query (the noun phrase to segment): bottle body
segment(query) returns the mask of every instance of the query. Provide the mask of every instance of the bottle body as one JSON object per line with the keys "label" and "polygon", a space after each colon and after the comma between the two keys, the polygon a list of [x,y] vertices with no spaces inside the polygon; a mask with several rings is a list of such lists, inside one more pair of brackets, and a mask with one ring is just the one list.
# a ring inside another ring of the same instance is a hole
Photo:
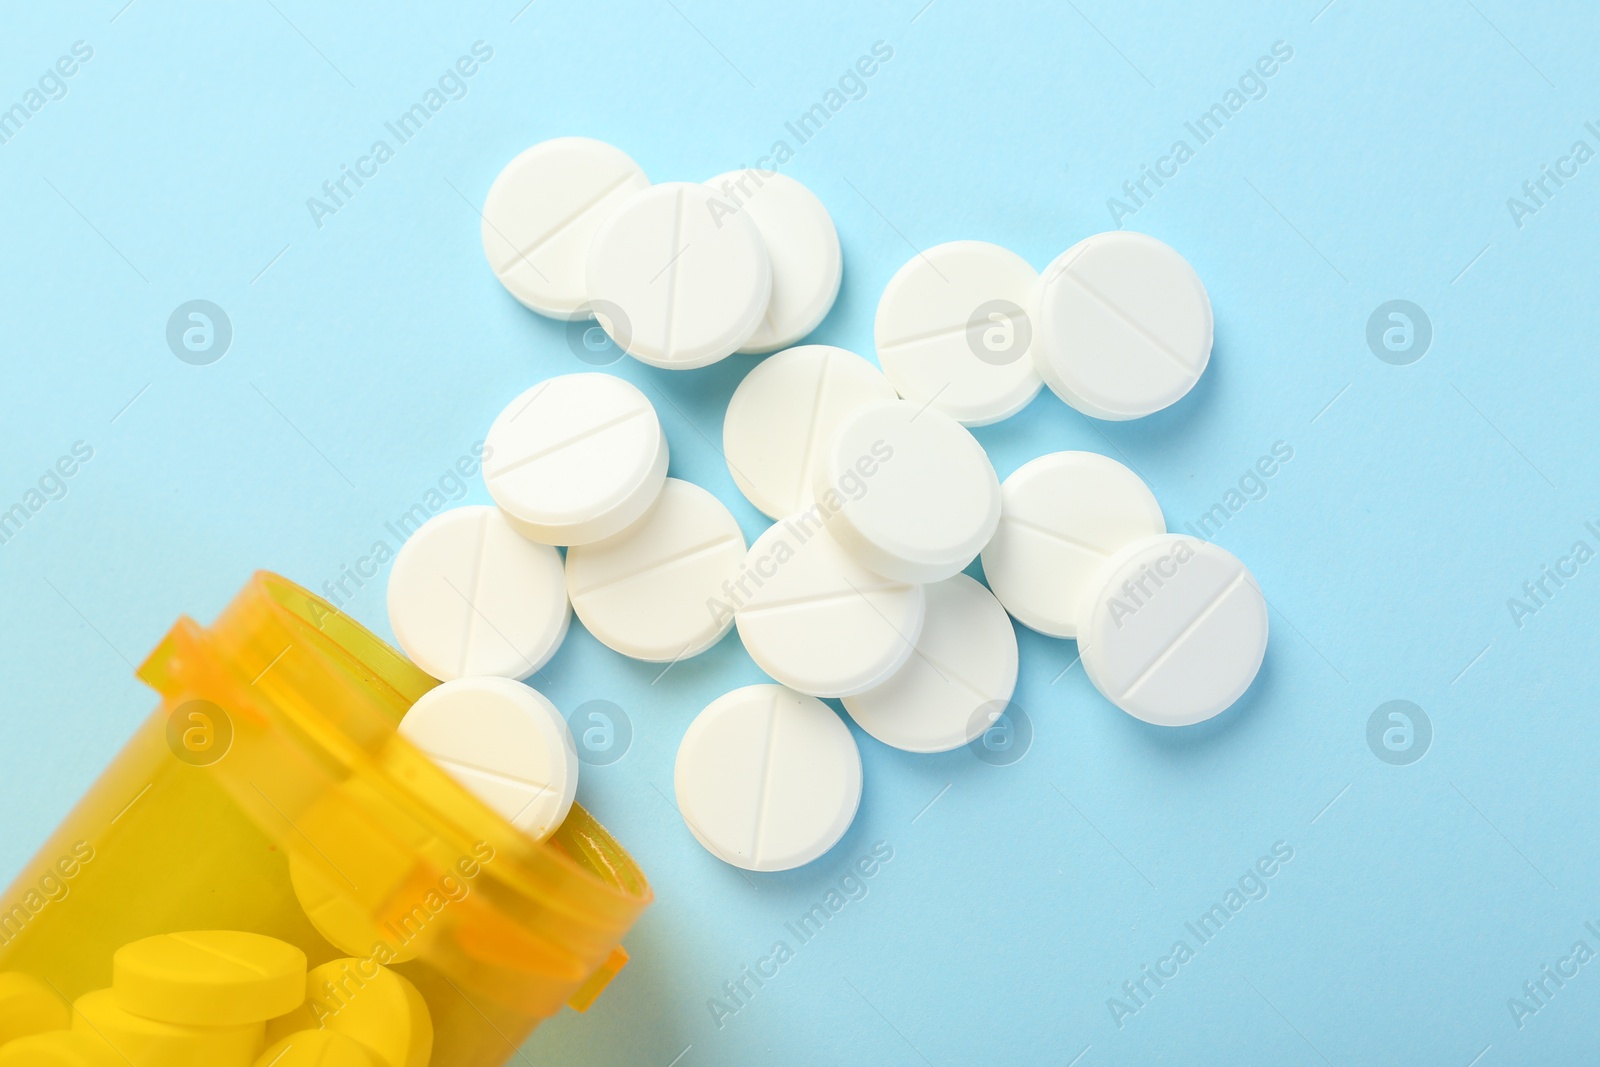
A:
{"label": "bottle body", "polygon": [[394,970],[419,990],[434,1028],[434,1067],[493,1067],[508,1060],[539,1021],[568,1003],[584,1009],[626,959],[619,941],[650,900],[650,887],[624,850],[578,806],[549,841],[536,845],[465,791],[394,732],[402,714],[434,682],[349,618],[290,582],[259,574],[209,629],[182,619],[139,671],[162,695],[161,703],[0,901],[0,972],[18,971],[43,979],[68,1001],[111,985],[111,959],[118,947],[155,934],[191,930],[239,930],[269,935],[302,948],[312,967],[336,961],[337,982],[309,990],[312,1019],[334,1013],[381,968]]}

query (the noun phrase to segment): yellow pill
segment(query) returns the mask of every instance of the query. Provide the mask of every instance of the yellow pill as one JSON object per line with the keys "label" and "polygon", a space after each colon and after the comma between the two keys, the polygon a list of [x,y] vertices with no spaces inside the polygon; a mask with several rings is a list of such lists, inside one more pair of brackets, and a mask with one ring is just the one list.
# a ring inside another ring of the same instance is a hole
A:
{"label": "yellow pill", "polygon": [[291,883],[298,901],[314,928],[339,951],[352,954],[368,954],[382,941],[394,953],[393,962],[405,962],[415,958],[423,948],[424,938],[418,937],[406,942],[392,929],[381,927],[341,882],[329,877],[312,861],[291,850],[288,865]]}
{"label": "yellow pill", "polygon": [[430,839],[371,785],[351,779],[328,791],[308,807],[297,819],[297,840],[304,839],[334,868],[344,887],[370,909],[380,907],[398,893],[408,897],[412,885],[426,880],[429,870],[419,852]]}
{"label": "yellow pill", "polygon": [[114,954],[112,984],[118,1004],[127,1012],[161,1022],[202,1026],[227,1026],[261,1021],[288,1013],[303,1002],[307,960],[298,947],[263,935],[234,931],[198,931],[158,935],[123,946]]}
{"label": "yellow pill", "polygon": [[33,1035],[12,1041],[0,1047],[0,1067],[126,1067],[125,1062],[108,1046],[94,1037],[64,1030]]}
{"label": "yellow pill", "polygon": [[166,1023],[137,1016],[120,1007],[113,989],[104,989],[80,996],[75,1003],[72,1026],[75,1033],[98,1038],[118,1053],[126,1067],[251,1067],[263,1044],[264,1024],[260,1022],[229,1026],[202,1027]]}
{"label": "yellow pill", "polygon": [[63,1031],[69,1029],[71,1016],[67,1004],[46,984],[33,976],[18,972],[0,973],[0,1047],[19,1038],[50,1031]]}
{"label": "yellow pill", "polygon": [[[256,1067],[381,1067],[378,1060],[360,1043],[337,1032],[325,1030],[307,1030],[294,1033],[268,1048],[256,1061]],[[5,1067],[4,1061],[0,1061],[0,1067]]]}
{"label": "yellow pill", "polygon": [[433,1044],[433,1028],[426,1002],[412,984],[397,973],[366,958],[333,960],[308,972],[305,1005],[283,1018],[273,1020],[268,1029],[268,1040],[274,1042],[299,1030],[321,1028],[353,1038],[373,1053],[380,1067],[427,1067]]}

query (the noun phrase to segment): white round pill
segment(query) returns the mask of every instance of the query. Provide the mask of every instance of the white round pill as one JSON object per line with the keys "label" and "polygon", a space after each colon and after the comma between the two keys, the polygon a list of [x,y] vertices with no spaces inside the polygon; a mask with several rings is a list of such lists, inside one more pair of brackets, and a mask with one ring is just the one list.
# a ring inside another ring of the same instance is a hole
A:
{"label": "white round pill", "polygon": [[771,260],[772,288],[768,309],[754,332],[737,350],[743,353],[766,353],[793,345],[821,324],[836,299],[842,276],[842,254],[834,222],[822,203],[805,185],[785,175],[752,168],[720,175],[706,183],[730,210],[748,214],[763,238]]}
{"label": "white round pill", "polygon": [[639,389],[623,379],[602,373],[578,373],[551,378],[521,394],[497,416],[487,435],[484,474],[488,491],[519,532],[533,540],[552,545],[582,545],[617,534],[644,514],[657,497],[666,478],[669,455],[667,441],[654,408]]}
{"label": "white round pill", "polygon": [[1253,576],[1238,559],[1215,545],[1185,535],[1163,534],[1128,544],[1102,566],[1080,606],[1078,629],[1079,653],[1089,679],[1107,699],[1136,718],[1158,725],[1181,726],[1209,719],[1229,707],[1249,688],[1263,660],[1268,637],[1267,604]]}
{"label": "white round pill", "polygon": [[1036,362],[1045,380],[1063,401],[1090,417],[1123,421],[1155,413],[1182,398],[1197,382],[1209,360],[1213,339],[1213,317],[1209,298],[1196,272],[1176,251],[1152,237],[1126,230],[1094,234],[1062,254],[1042,272],[1036,298]]}
{"label": "white round pill", "polygon": [[680,743],[675,766],[675,789],[679,811],[692,834],[712,854],[734,866],[753,871],[779,871],[801,866],[825,854],[847,831],[858,809],[862,788],[862,767],[858,747],[847,725],[821,701],[778,685],[764,684],[741,688],[716,699],[693,720]]}
{"label": "white round pill", "polygon": [[644,517],[620,533],[599,542],[570,548],[566,556],[567,589],[575,612],[586,628],[607,647],[638,660],[672,662],[701,653],[719,641],[733,625],[730,612],[716,609],[745,556],[746,547],[740,527],[728,509],[710,492],[689,482],[668,477],[657,501]]}
{"label": "white round pill", "polygon": [[1134,471],[1107,457],[1090,452],[1064,451],[1038,457],[1013,472],[1001,485],[1002,513],[997,532],[981,554],[985,577],[999,602],[1021,623],[1050,637],[1075,638],[1078,607],[1097,571],[1111,555],[1133,541],[1167,532],[1158,500]]}
{"label": "white round pill", "polygon": [[914,655],[883,685],[843,700],[844,707],[862,729],[887,745],[914,753],[947,752],[970,742],[990,728],[1009,703],[1017,682],[1019,657],[1016,635],[1005,609],[981,583],[963,573],[927,587],[927,615]]}
{"label": "white round pill", "polygon": [[590,244],[599,225],[627,195],[650,186],[647,177],[629,156],[609,144],[579,136],[547,140],[522,152],[506,166],[490,188],[482,214],[482,241],[487,259],[499,279],[516,299],[539,314],[565,319],[583,318],[588,308],[586,271]]}
{"label": "white round pill", "polygon": [[813,493],[837,541],[870,570],[901,581],[928,583],[951,577],[972,562],[994,534],[1001,512],[1000,485],[986,453],[970,432],[948,416],[925,406],[899,400],[868,404],[845,418],[833,435],[814,472]]}
{"label": "white round pill", "polygon": [[967,426],[992,424],[1018,412],[1037,395],[1043,384],[1032,353],[1034,329],[1029,312],[1039,274],[1025,260],[1005,248],[981,241],[958,241],[935,246],[909,260],[890,280],[879,301],[874,326],[875,347],[884,373],[901,396],[920,405],[927,404]]}
{"label": "white round pill", "polygon": [[388,616],[397,641],[408,657],[426,673],[443,680],[482,675],[519,679],[533,674],[551,658],[566,636],[571,618],[559,552],[521,537],[496,507],[470,506],[448,510],[428,520],[410,536],[393,560],[387,588]]}
{"label": "white round pill", "polygon": [[827,529],[815,508],[775,524],[753,543],[731,584],[727,607],[733,609],[741,641],[756,664],[778,681],[801,692],[826,698],[860,693],[886,681],[911,655],[923,625],[926,599],[922,586],[889,579],[868,570],[843,550]]}
{"label": "white round pill", "polygon": [[833,346],[807,345],[777,353],[757,364],[738,385],[728,403],[723,430],[723,451],[737,488],[761,511],[776,520],[802,510],[812,504],[812,485],[817,461],[844,416],[871,402],[895,400],[895,390],[877,368],[857,354]]}
{"label": "white round pill", "polygon": [[575,797],[579,769],[575,745],[565,720],[548,698],[519,682],[498,678],[465,678],[443,683],[420,698],[402,719],[398,733],[434,760],[458,782],[513,825],[538,841],[547,838],[565,820]]}
{"label": "white round pill", "polygon": [[735,211],[702,184],[662,183],[631,194],[599,227],[590,248],[587,271],[589,297],[597,320],[619,346],[642,362],[666,369],[691,369],[708,365],[732,353],[752,337],[768,308],[772,285],[771,258],[751,215]]}

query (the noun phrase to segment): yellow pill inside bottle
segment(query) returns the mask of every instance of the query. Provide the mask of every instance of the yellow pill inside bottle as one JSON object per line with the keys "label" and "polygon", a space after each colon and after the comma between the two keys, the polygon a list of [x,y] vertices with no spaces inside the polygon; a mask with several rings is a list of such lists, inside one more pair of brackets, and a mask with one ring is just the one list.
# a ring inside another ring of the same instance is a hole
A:
{"label": "yellow pill inside bottle", "polygon": [[364,1046],[353,1039],[337,1032],[325,1030],[308,1030],[294,1033],[271,1046],[257,1059],[256,1067],[382,1067],[380,1061]]}
{"label": "yellow pill inside bottle", "polygon": [[121,1008],[114,990],[108,988],[82,995],[74,1004],[72,1032],[99,1039],[113,1050],[125,1067],[250,1067],[263,1046],[264,1023],[260,1022],[223,1026],[195,1026],[169,1023],[142,1017]]}
{"label": "yellow pill inside bottle", "polygon": [[307,961],[303,950],[265,935],[236,931],[196,931],[157,935],[123,946],[114,954],[112,986],[121,1009],[144,1018],[169,1023],[212,1027],[256,1023],[290,1012],[303,1002]]}
{"label": "yellow pill inside bottle", "polygon": [[71,1016],[69,1006],[44,982],[30,975],[19,972],[0,973],[0,1046],[24,1037],[50,1031],[64,1031],[69,1029]]}
{"label": "yellow pill inside bottle", "polygon": [[393,955],[391,962],[405,962],[416,958],[426,941],[421,935],[404,941],[404,932],[391,924],[381,925],[338,880],[325,874],[315,859],[290,850],[288,861],[289,876],[296,897],[310,922],[320,935],[339,951],[353,954],[370,952],[380,941],[391,947]]}
{"label": "yellow pill inside bottle", "polygon": [[306,977],[306,1004],[283,1018],[270,1022],[267,1040],[275,1042],[299,1030],[326,1029],[354,1039],[372,1052],[380,1067],[427,1067],[433,1048],[433,1027],[426,1003],[415,987],[402,976],[368,958],[336,959],[311,970]]}
{"label": "yellow pill inside bottle", "polygon": [[65,1030],[58,1030],[21,1038],[0,1046],[0,1067],[126,1067],[126,1063],[106,1044],[93,1037]]}

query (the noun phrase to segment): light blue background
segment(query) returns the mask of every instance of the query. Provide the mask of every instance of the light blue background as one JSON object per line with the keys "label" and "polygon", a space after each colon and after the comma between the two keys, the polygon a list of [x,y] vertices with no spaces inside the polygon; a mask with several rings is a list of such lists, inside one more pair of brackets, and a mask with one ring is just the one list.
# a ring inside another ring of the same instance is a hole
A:
{"label": "light blue background", "polygon": [[[1147,477],[1175,528],[1203,513],[1279,440],[1295,455],[1215,539],[1251,565],[1272,603],[1272,647],[1255,689],[1224,718],[1179,732],[1141,725],[1097,698],[1067,643],[1019,632],[1032,749],[1014,766],[893,752],[860,734],[867,786],[855,827],[832,853],[799,872],[748,878],[699,849],[668,802],[676,742],[699,707],[760,675],[734,639],[668,673],[609,654],[577,626],[540,683],[564,710],[600,698],[626,709],[636,740],[620,763],[586,770],[579,796],[638,856],[659,896],[627,941],[635,959],[591,1012],[550,1020],[527,1046],[532,1063],[682,1064],[1542,1064],[1594,1062],[1600,961],[1589,963],[1519,1030],[1506,1001],[1600,922],[1595,835],[1600,563],[1590,563],[1519,629],[1505,603],[1600,520],[1596,419],[1597,160],[1518,228],[1505,202],[1600,120],[1599,17],[1588,3],[1438,2],[1024,3],[1005,11],[975,0],[783,6],[695,0],[366,5],[250,0],[223,6],[106,0],[86,5],[8,4],[0,40],[0,104],[17,100],[77,39],[95,56],[0,152],[1,508],[81,439],[95,456],[0,552],[0,664],[5,682],[0,869],[19,868],[153,705],[130,671],[179,614],[208,619],[262,566],[316,587],[353,562],[477,440],[506,401],[541,377],[582,369],[560,327],[517,306],[485,267],[475,211],[503,163],[541,138],[582,133],[624,146],[655,180],[699,180],[757,159],[878,40],[894,56],[783,169],[815,190],[835,216],[847,259],[840,300],[814,339],[869,352],[877,294],[914,249],[961,237],[1001,242],[1038,265],[1112,222],[1105,203],[1280,40],[1295,56],[1127,225],[1169,241],[1198,268],[1216,307],[1216,354],[1201,386],[1173,410],[1133,424],[1093,424],[1045,394],[1016,419],[977,432],[1002,476],[1040,452],[1083,447],[1126,458]],[[738,495],[717,449],[723,405],[751,361],[739,356],[704,372],[613,366],[656,398],[672,448],[672,473],[712,488],[754,537],[765,523]],[[343,209],[316,228],[304,203],[480,39],[495,56]],[[878,841],[894,850],[869,887],[719,1028],[707,1004]],[[1114,1023],[1106,1001],[1157,957],[1280,840],[1295,858],[1137,1014]],[[193,297],[223,305],[236,333],[225,359],[201,368],[175,360],[162,338],[169,312]],[[1421,362],[1393,367],[1367,349],[1367,316],[1395,297],[1422,305],[1436,334]],[[1367,717],[1397,697],[1425,708],[1436,735],[1420,763],[1391,767],[1368,750]],[[348,608],[387,635],[381,575]]]}

